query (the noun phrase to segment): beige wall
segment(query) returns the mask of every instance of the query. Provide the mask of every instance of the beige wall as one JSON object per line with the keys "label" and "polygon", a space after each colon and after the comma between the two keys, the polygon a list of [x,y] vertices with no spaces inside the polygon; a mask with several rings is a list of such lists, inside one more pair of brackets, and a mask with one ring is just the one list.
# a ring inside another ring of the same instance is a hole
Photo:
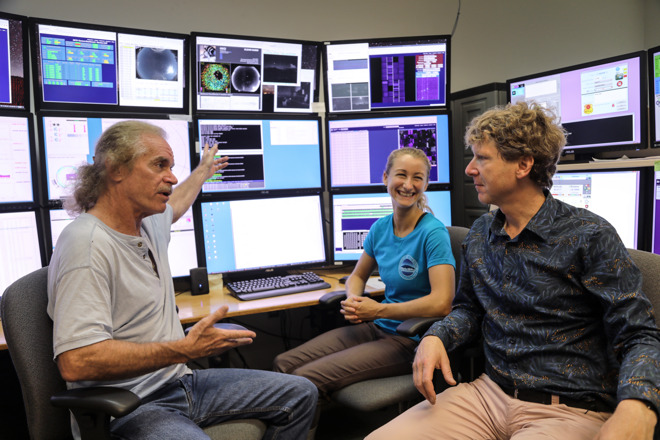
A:
{"label": "beige wall", "polygon": [[[475,0],[463,0],[458,24],[453,41],[451,89],[456,91],[496,81],[501,82],[514,77],[644,49],[660,44],[660,0]],[[195,31],[317,40],[327,40],[410,35],[451,34],[458,8],[458,0],[239,0],[189,0],[177,2],[170,0],[108,0],[91,2],[87,0],[0,0],[0,10],[30,16],[186,33]]]}

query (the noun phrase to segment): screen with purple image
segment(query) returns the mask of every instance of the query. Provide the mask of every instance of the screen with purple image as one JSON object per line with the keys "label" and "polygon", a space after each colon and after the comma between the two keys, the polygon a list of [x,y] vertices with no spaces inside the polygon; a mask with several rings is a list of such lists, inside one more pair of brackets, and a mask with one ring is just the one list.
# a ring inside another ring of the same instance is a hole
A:
{"label": "screen with purple image", "polygon": [[449,145],[451,137],[449,131],[449,116],[447,111],[432,111],[402,112],[385,116],[373,114],[328,115],[327,119],[328,153],[330,187],[334,190],[351,187],[383,186],[383,174],[389,154],[396,149],[406,147],[413,147],[424,151],[432,164],[429,179],[430,184],[450,184],[449,157]]}
{"label": "screen with purple image", "polygon": [[446,107],[449,90],[449,36],[427,36],[423,37],[406,37],[379,39],[326,42],[324,54],[326,103],[329,112],[359,112],[401,108]]}
{"label": "screen with purple image", "polygon": [[654,177],[654,184],[653,207],[652,242],[652,249],[651,249],[653,253],[660,254],[660,169],[656,166]]}
{"label": "screen with purple image", "polygon": [[563,127],[569,132],[564,153],[596,153],[612,150],[632,150],[646,147],[646,85],[645,76],[646,56],[644,52],[634,53],[513,79],[507,81],[510,102],[534,101],[554,110],[561,120]]}
{"label": "screen with purple image", "polygon": [[27,17],[10,14],[0,13],[0,108],[23,110],[29,110],[29,85],[26,81],[29,69],[27,25]]}
{"label": "screen with purple image", "polygon": [[652,48],[648,50],[649,73],[649,86],[650,96],[649,107],[651,115],[650,119],[651,145],[656,147],[660,146],[660,46]]}

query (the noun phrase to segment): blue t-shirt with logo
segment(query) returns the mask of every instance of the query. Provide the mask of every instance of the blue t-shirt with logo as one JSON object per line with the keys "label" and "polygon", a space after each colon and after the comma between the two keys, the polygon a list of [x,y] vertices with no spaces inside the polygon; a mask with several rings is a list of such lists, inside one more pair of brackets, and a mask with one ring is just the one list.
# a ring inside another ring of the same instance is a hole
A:
{"label": "blue t-shirt with logo", "polygon": [[[431,288],[428,273],[429,268],[436,265],[449,264],[455,267],[455,261],[452,253],[448,231],[443,223],[428,212],[420,220],[413,231],[404,238],[395,236],[393,229],[393,213],[378,220],[373,224],[364,242],[364,249],[367,254],[376,260],[381,278],[385,285],[385,298],[382,303],[396,303],[409,301],[430,294]],[[374,323],[387,332],[394,334],[401,321],[386,319],[377,319]]]}

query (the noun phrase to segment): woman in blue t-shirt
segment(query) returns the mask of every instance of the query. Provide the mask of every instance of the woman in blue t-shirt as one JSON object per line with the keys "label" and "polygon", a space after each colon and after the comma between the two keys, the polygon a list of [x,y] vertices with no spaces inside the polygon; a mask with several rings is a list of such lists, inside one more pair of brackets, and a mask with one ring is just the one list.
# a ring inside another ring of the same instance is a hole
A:
{"label": "woman in blue t-shirt", "polygon": [[[306,377],[318,387],[322,396],[353,383],[372,378],[393,376],[409,373],[418,339],[401,336],[395,332],[399,322],[409,318],[443,316],[449,313],[454,294],[455,262],[452,254],[448,232],[444,224],[431,214],[424,192],[427,188],[431,165],[425,153],[415,148],[400,148],[390,154],[383,176],[383,180],[392,199],[393,213],[376,221],[372,226],[364,242],[364,251],[346,283],[347,299],[342,301],[341,312],[346,320],[352,324],[329,331],[295,348],[277,356],[274,362],[274,370]],[[376,267],[385,286],[385,299],[381,302],[362,296],[367,281]]]}

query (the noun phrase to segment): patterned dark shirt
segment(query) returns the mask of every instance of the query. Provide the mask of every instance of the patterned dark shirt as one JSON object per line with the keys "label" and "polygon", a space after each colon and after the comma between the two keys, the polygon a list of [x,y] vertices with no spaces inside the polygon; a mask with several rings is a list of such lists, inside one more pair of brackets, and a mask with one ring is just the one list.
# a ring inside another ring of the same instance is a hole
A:
{"label": "patterned dark shirt", "polygon": [[586,210],[570,206],[547,195],[542,207],[518,236],[510,240],[504,229],[504,215],[500,210],[483,215],[475,222],[463,244],[463,260],[458,287],[451,314],[434,324],[426,335],[437,335],[450,351],[483,335],[487,375],[502,386],[536,390],[577,399],[600,399],[614,407],[617,401],[632,398],[649,402],[657,412],[660,405],[660,331],[656,325],[651,303],[641,290],[641,275],[612,226],[605,220]]}

